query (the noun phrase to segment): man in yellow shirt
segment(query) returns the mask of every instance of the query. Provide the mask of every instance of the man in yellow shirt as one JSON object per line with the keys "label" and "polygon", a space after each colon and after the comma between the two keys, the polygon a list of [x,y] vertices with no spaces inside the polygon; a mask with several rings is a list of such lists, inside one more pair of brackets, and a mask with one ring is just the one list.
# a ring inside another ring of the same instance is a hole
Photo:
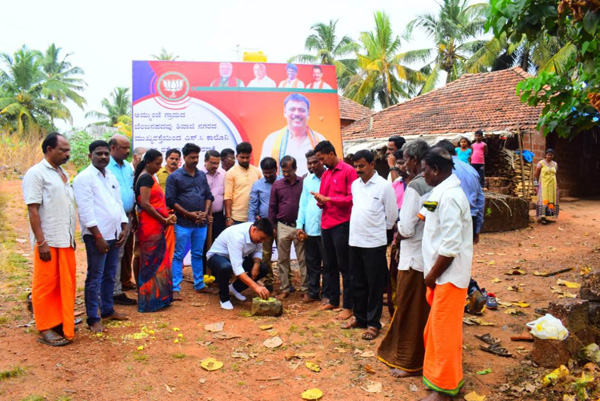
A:
{"label": "man in yellow shirt", "polygon": [[157,173],[158,180],[161,187],[165,190],[166,183],[168,176],[178,169],[181,158],[181,152],[175,148],[171,148],[166,153],[166,163]]}
{"label": "man in yellow shirt", "polygon": [[251,189],[254,183],[262,177],[260,170],[256,167],[250,164],[250,160],[252,152],[252,147],[250,143],[242,142],[236,146],[236,154],[237,164],[232,167],[225,175],[225,189],[224,200],[226,227],[247,221],[250,196]]}

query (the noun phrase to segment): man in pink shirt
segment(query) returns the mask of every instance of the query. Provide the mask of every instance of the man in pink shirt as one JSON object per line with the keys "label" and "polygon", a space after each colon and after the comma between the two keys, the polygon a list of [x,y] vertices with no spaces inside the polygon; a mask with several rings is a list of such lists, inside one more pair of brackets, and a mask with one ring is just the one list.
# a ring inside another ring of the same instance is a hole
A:
{"label": "man in pink shirt", "polygon": [[351,185],[358,178],[356,170],[338,158],[334,146],[328,141],[323,141],[318,143],[314,149],[317,157],[328,169],[322,175],[319,193],[310,192],[315,198],[319,207],[323,210],[321,220],[322,236],[327,264],[326,274],[329,285],[329,294],[324,294],[330,301],[320,309],[327,310],[338,308],[340,300],[340,291],[339,276],[341,272],[343,284],[343,311],[338,315],[338,319],[343,320],[350,318],[353,314],[352,275],[349,265],[349,223],[352,207],[352,198]]}
{"label": "man in pink shirt", "polygon": [[[208,224],[212,226],[212,241],[214,241],[225,228],[225,217],[223,211],[223,207],[225,180],[225,175],[226,171],[219,166],[221,160],[219,151],[214,150],[210,150],[205,153],[204,166],[199,169],[205,173],[214,200],[211,206],[212,210],[208,218]],[[206,241],[204,256],[211,245]]]}

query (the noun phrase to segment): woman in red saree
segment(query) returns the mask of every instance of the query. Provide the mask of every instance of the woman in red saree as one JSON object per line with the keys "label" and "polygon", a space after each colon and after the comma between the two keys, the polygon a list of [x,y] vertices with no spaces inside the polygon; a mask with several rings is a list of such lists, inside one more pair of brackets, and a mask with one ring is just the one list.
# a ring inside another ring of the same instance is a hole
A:
{"label": "woman in red saree", "polygon": [[156,311],[170,305],[173,300],[171,265],[175,240],[173,226],[177,218],[166,208],[165,194],[154,175],[162,167],[163,157],[159,150],[149,149],[135,171],[135,188],[137,204],[140,210],[138,218],[138,237],[141,251],[138,281],[138,312],[149,312]]}

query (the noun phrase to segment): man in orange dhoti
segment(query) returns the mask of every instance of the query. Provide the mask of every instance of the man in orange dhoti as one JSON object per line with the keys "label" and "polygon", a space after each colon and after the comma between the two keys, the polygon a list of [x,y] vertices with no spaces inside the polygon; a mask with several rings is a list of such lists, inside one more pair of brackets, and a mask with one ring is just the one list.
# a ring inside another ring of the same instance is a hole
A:
{"label": "man in orange dhoti", "polygon": [[36,326],[41,336],[37,341],[52,346],[61,346],[70,343],[74,336],[75,270],[75,218],[74,197],[67,172],[60,166],[68,161],[70,154],[70,145],[66,138],[57,133],[50,133],[41,144],[45,159],[29,169],[24,178],[22,185],[24,198],[28,208],[31,231],[30,237],[34,251],[34,266],[32,290],[32,300]]}
{"label": "man in orange dhoti", "polygon": [[469,203],[460,186],[460,181],[452,172],[453,162],[450,154],[445,149],[435,148],[427,153],[422,163],[425,182],[434,188],[424,203],[424,209],[421,213],[425,218],[425,223],[422,242],[423,252],[425,283],[427,287],[427,299],[431,309],[424,333],[425,355],[423,369],[423,382],[434,392],[421,401],[447,401],[457,394],[463,384],[462,359],[462,321],[465,299],[470,279],[473,250],[473,228]]}

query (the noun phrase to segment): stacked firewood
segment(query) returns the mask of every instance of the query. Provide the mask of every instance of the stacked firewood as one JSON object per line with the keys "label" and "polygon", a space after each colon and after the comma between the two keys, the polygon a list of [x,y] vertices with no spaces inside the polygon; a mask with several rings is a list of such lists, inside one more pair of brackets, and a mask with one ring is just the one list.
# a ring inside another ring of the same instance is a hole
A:
{"label": "stacked firewood", "polygon": [[[486,186],[488,191],[506,195],[514,195],[516,186],[516,184],[513,179],[515,175],[514,160],[514,152],[499,146],[494,148],[498,151],[490,151],[486,160]],[[488,148],[491,146],[488,142]]]}
{"label": "stacked firewood", "polygon": [[528,198],[532,196],[533,192],[533,182],[532,178],[533,174],[532,169],[532,164],[523,159],[523,170],[522,172],[520,158],[518,154],[514,154],[513,164],[515,172],[513,179],[514,184],[515,182],[515,195],[519,197],[524,197]]}

